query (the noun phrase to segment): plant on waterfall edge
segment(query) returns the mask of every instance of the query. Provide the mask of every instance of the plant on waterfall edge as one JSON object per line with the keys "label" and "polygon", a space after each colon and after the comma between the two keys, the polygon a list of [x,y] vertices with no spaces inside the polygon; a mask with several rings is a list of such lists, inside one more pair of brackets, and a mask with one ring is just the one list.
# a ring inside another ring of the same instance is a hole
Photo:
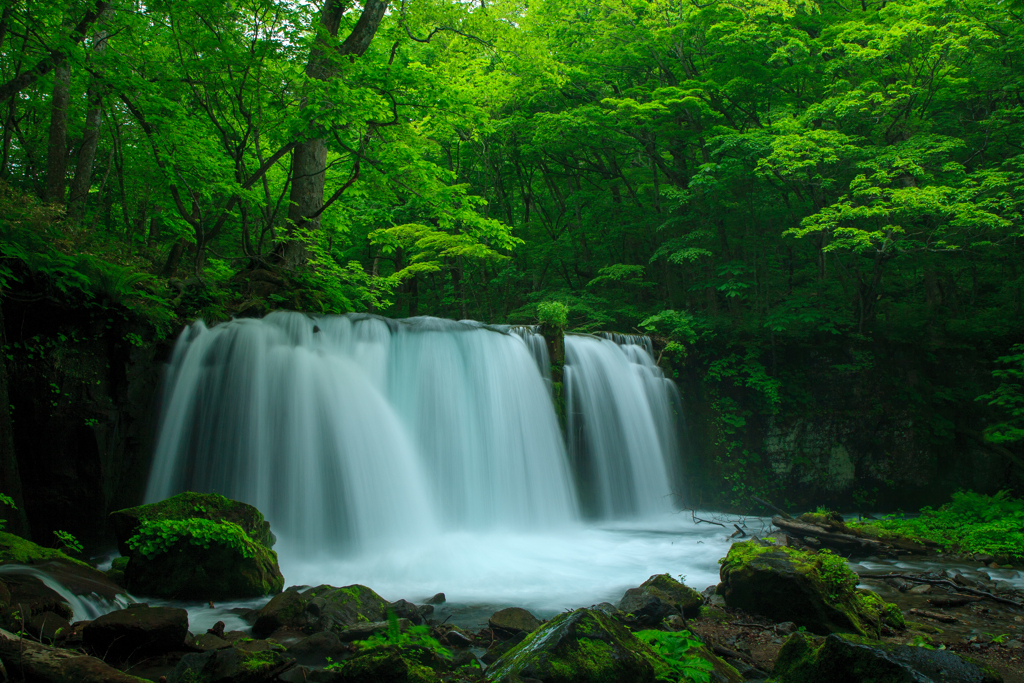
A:
{"label": "plant on waterfall edge", "polygon": [[[9,496],[0,492],[0,504],[10,507],[13,511],[18,509],[13,499]],[[7,519],[0,519],[0,532],[4,529]]]}
{"label": "plant on waterfall edge", "polygon": [[537,316],[540,324],[564,331],[568,325],[568,319],[569,309],[566,304],[556,301],[545,301],[538,304],[537,309]]}
{"label": "plant on waterfall edge", "polygon": [[937,509],[922,507],[920,516],[908,519],[891,516],[878,520],[852,523],[853,526],[877,531],[882,538],[896,536],[937,543],[946,551],[1020,558],[1024,552],[1024,500],[1011,497],[1008,491],[1003,490],[992,496],[966,491],[954,493],[951,501]]}
{"label": "plant on waterfall edge", "polygon": [[239,525],[229,522],[219,522],[198,518],[191,518],[183,520],[149,520],[143,521],[136,534],[129,538],[127,545],[132,550],[137,550],[149,560],[168,551],[180,540],[187,539],[190,544],[208,549],[214,543],[233,549],[246,558],[254,557],[256,553],[256,545]]}
{"label": "plant on waterfall edge", "polygon": [[636,637],[650,647],[664,662],[665,668],[657,672],[656,680],[674,683],[689,681],[697,683],[707,683],[711,680],[712,664],[697,654],[691,654],[691,650],[696,650],[703,644],[688,631],[668,632],[653,630],[645,630],[635,633]]}
{"label": "plant on waterfall edge", "polygon": [[69,554],[78,554],[83,552],[83,547],[76,537],[67,531],[59,530],[55,530],[53,533],[56,539],[56,544],[62,552]]}

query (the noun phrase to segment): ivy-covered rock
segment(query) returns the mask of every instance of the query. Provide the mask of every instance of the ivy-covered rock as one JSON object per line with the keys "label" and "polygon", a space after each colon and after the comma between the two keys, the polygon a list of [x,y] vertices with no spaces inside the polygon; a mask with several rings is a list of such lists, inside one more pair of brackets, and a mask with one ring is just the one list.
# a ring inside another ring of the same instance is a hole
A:
{"label": "ivy-covered rock", "polygon": [[789,638],[776,659],[773,674],[778,683],[816,683],[822,681],[833,683],[861,683],[865,681],[876,683],[920,683],[924,681],[942,681],[946,683],[1001,683],[1002,677],[998,674],[966,661],[952,652],[885,643],[849,634],[834,634],[822,639],[796,633]]}
{"label": "ivy-covered rock", "polygon": [[388,602],[368,587],[357,584],[339,588],[326,585],[322,585],[302,591],[293,588],[278,595],[259,611],[253,627],[253,634],[259,637],[266,637],[278,630],[283,629],[304,633],[330,631],[339,634],[354,626],[371,622],[381,622],[386,620],[389,606]]}
{"label": "ivy-covered rock", "polygon": [[653,652],[626,629],[601,612],[584,608],[559,615],[535,631],[490,666],[487,673],[488,680],[497,683],[516,683],[531,679],[548,683],[615,683],[628,680],[633,683],[654,683],[658,661]]}
{"label": "ivy-covered rock", "polygon": [[119,548],[130,559],[122,568],[125,585],[130,591],[142,595],[180,599],[218,600],[261,596],[280,592],[284,584],[275,553],[270,548],[273,538],[261,513],[254,507],[213,494],[182,493],[159,503],[118,511],[110,515],[117,532]]}
{"label": "ivy-covered rock", "polygon": [[160,502],[120,510],[110,513],[110,521],[115,533],[120,553],[124,556],[130,556],[129,540],[138,534],[144,522],[178,521],[201,519],[219,523],[232,523],[240,527],[252,541],[269,549],[273,546],[275,540],[268,523],[257,508],[242,502],[232,500],[218,494],[207,494],[184,492]]}
{"label": "ivy-covered rock", "polygon": [[878,637],[883,626],[900,629],[904,627],[903,615],[899,608],[883,601],[875,593],[857,588],[858,579],[842,558],[827,551],[812,553],[785,547],[763,546],[750,541],[733,544],[720,569],[724,598],[728,606],[763,615],[780,622],[791,621],[823,636],[836,631]]}

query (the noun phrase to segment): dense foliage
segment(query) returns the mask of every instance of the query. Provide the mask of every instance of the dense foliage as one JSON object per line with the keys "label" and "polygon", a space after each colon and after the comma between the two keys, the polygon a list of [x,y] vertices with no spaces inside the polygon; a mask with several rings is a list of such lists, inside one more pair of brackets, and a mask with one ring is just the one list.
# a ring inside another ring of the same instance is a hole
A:
{"label": "dense foliage", "polygon": [[1014,558],[1014,563],[1024,556],[1024,500],[1010,497],[1005,490],[991,497],[973,492],[957,492],[951,502],[936,509],[924,508],[919,516],[905,518],[900,514],[864,524],[880,532],[883,537],[888,533],[937,543],[946,550],[972,554],[980,554],[1003,558]]}
{"label": "dense foliage", "polygon": [[8,2],[0,18],[0,292],[30,283],[97,309],[132,310],[150,322],[155,339],[172,333],[184,320],[285,307],[321,312],[365,311],[544,324],[581,331],[641,330],[657,337],[662,364],[682,379],[699,376],[717,477],[728,483],[733,504],[773,490],[773,478],[750,434],[753,423],[812,411],[824,373],[850,385],[849,394],[884,396],[876,412],[912,422],[926,441],[948,445],[984,442],[1020,470],[1011,448],[1021,441],[1024,148],[1024,13],[1019,2],[980,0],[813,1],[807,0],[553,0],[298,2],[291,0],[212,0]]}

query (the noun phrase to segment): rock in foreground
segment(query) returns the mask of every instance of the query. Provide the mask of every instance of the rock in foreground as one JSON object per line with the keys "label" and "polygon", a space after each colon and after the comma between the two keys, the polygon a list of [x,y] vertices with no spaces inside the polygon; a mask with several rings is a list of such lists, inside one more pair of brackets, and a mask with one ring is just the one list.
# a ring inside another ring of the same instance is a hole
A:
{"label": "rock in foreground", "polygon": [[798,633],[790,637],[778,656],[773,674],[779,683],[816,683],[822,681],[833,683],[863,683],[870,680],[879,683],[921,683],[925,681],[941,681],[945,683],[1001,683],[1002,679],[998,674],[988,672],[948,651],[882,643],[856,636],[833,634],[826,638],[811,638]]}
{"label": "rock in foreground", "polygon": [[642,626],[658,626],[665,618],[675,615],[681,615],[687,618],[696,617],[703,602],[702,596],[694,590],[677,581],[668,574],[653,575],[639,587],[627,590],[617,608],[627,615],[626,619],[631,625]]}
{"label": "rock in foreground", "polygon": [[488,681],[514,683],[531,679],[548,683],[603,683],[607,681],[629,681],[633,683],[652,683],[655,679],[655,662],[653,653],[626,629],[602,613],[588,609],[580,609],[558,616],[534,632],[493,664],[488,671]]}
{"label": "rock in foreground", "polygon": [[83,631],[84,646],[99,657],[109,661],[137,660],[149,656],[157,655],[183,648],[188,631],[188,615],[185,609],[165,607],[151,607],[144,605],[137,605],[101,616],[88,624]]}
{"label": "rock in foreground", "polygon": [[883,627],[903,628],[903,617],[898,607],[884,602],[874,593],[856,588],[858,578],[848,567],[843,559],[828,552],[812,553],[784,547],[761,546],[753,542],[734,543],[720,569],[726,605],[762,615],[780,622],[791,621],[821,635],[837,632],[844,632],[877,637]]}

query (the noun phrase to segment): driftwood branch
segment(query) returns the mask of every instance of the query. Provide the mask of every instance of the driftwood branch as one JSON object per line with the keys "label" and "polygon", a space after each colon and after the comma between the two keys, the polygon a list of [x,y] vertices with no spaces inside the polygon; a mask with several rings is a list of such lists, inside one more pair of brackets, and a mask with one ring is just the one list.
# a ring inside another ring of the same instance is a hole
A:
{"label": "driftwood branch", "polygon": [[910,614],[921,616],[945,623],[955,623],[959,621],[957,618],[947,614],[938,613],[925,610],[920,610],[915,608],[909,610]]}
{"label": "driftwood branch", "polygon": [[5,630],[0,629],[0,656],[10,669],[21,679],[43,683],[63,683],[69,681],[80,683],[149,683],[143,679],[123,673],[106,664],[102,660],[75,652],[38,644],[19,637]]}
{"label": "driftwood branch", "polygon": [[776,512],[782,518],[788,520],[794,519],[793,517],[783,510],[779,508],[765,500],[756,496],[750,497],[755,501],[763,505]]}
{"label": "driftwood branch", "polygon": [[738,535],[744,537],[747,535],[745,531],[736,524],[732,524],[736,528],[736,532],[735,532],[729,537],[732,538]]}
{"label": "driftwood branch", "polygon": [[867,551],[873,553],[889,553],[893,550],[889,545],[876,540],[853,535],[831,532],[822,527],[816,525],[775,517],[771,522],[776,526],[782,529],[791,535],[802,538],[809,536],[816,538],[824,545],[831,548],[836,548],[846,551]]}
{"label": "driftwood branch", "polygon": [[959,585],[948,579],[927,579],[910,575],[892,573],[880,575],[865,573],[860,575],[863,578],[881,579],[898,578],[917,583],[950,587],[960,592],[983,597],[1003,604],[1007,604],[1019,608],[1024,609],[1024,603],[992,594],[988,592]]}
{"label": "driftwood branch", "polygon": [[725,528],[725,524],[720,523],[715,521],[702,519],[695,516],[695,511],[690,509],[692,518],[695,524],[704,523],[712,524],[720,526]]}

